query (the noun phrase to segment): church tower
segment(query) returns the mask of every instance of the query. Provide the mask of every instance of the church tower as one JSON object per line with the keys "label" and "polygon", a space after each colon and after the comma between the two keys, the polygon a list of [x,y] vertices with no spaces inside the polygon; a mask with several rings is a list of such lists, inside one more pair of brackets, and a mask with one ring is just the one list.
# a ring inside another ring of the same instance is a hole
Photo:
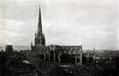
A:
{"label": "church tower", "polygon": [[35,47],[44,46],[45,46],[45,37],[42,30],[42,25],[41,12],[41,8],[39,8],[39,13],[38,22],[38,26],[37,33],[35,33],[35,40],[34,41]]}

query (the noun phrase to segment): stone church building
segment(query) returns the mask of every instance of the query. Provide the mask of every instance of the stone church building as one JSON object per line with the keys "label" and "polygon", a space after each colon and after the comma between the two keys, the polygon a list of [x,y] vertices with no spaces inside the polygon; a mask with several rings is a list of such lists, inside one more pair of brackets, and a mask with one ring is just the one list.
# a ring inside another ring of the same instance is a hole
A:
{"label": "stone church building", "polygon": [[[38,28],[36,33],[35,34],[34,43],[31,43],[31,50],[29,54],[31,58],[32,63],[34,63],[36,65],[41,61],[39,60],[47,62],[57,62],[61,64],[74,64],[74,65],[78,64],[82,65],[82,47],[81,45],[73,46],[65,45],[67,46],[57,45],[46,45],[46,41],[45,36],[43,33],[42,28],[42,23],[41,12],[41,8],[39,8],[39,12],[38,23]],[[37,64],[36,63],[37,61]]]}

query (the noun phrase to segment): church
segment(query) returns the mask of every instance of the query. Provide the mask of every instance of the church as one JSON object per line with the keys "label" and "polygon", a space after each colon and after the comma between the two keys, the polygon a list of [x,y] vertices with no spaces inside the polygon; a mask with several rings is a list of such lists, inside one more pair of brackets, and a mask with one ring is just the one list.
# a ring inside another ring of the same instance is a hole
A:
{"label": "church", "polygon": [[82,45],[73,46],[69,45],[64,46],[60,45],[46,45],[46,41],[45,36],[43,33],[42,28],[42,19],[41,14],[42,16],[41,12],[41,8],[39,8],[39,12],[38,23],[37,32],[35,34],[34,43],[35,44],[31,43],[31,50],[29,56],[31,58],[32,64],[33,62],[36,66],[41,62],[39,61],[48,62],[56,62],[60,64],[71,64],[78,65],[76,64],[82,65]]}

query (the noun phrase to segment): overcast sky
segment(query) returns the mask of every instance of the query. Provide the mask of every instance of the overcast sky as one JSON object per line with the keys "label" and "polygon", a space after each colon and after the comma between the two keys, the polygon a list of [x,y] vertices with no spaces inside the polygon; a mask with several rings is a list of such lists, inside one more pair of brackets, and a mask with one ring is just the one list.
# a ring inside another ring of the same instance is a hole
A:
{"label": "overcast sky", "polygon": [[83,45],[84,50],[85,49],[94,49],[92,48],[101,49],[119,49],[119,1],[117,0],[41,0],[0,0],[0,45],[12,44],[13,45],[30,45],[30,43],[34,41],[34,33],[36,32],[38,21],[38,15],[39,5],[41,6],[42,10],[42,17],[43,31],[45,35],[46,39],[47,45],[53,44],[66,45]]}

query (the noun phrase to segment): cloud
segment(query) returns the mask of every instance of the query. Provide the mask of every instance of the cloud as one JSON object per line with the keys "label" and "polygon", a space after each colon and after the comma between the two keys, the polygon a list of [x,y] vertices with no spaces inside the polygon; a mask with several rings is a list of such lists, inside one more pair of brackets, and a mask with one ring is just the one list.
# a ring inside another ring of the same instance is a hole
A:
{"label": "cloud", "polygon": [[[30,39],[32,42],[33,36],[34,31],[35,33],[35,29],[33,30],[31,29],[35,26],[34,25],[32,22],[34,21],[27,23],[28,22],[23,22],[10,19],[4,19],[0,20],[1,23],[0,26],[1,27],[3,28],[0,30],[0,36],[1,34],[0,41],[1,43],[0,44],[3,45],[7,44],[20,45],[28,45],[30,43]],[[25,42],[26,40],[26,44]]]}
{"label": "cloud", "polygon": [[75,44],[79,44],[77,45],[83,44],[85,48],[106,48],[116,49],[117,43],[118,38],[117,40],[118,33],[117,35],[118,25],[118,6],[115,2],[117,1],[111,1],[113,0],[107,1],[103,0],[99,1],[93,1],[95,0],[87,1],[85,0],[80,2],[81,1],[75,2],[76,1],[70,2],[67,1],[63,2],[59,2],[55,1],[53,2],[49,2],[49,8],[48,6],[47,11],[44,15],[44,21],[48,23],[44,23],[47,27],[48,33],[48,35],[46,31],[48,45],[49,44],[52,42],[59,44],[64,44],[66,45],[71,44],[69,45]]}
{"label": "cloud", "polygon": [[37,28],[38,18],[38,12],[39,4],[41,4],[42,10],[42,14],[43,32],[45,33],[46,37],[46,41],[48,45],[51,44],[75,45],[79,45],[81,44],[86,48],[103,48],[101,49],[107,48],[114,49],[118,49],[119,43],[118,36],[118,25],[119,15],[118,0],[89,0],[62,0],[39,0],[41,1],[35,0],[36,1],[29,0],[31,1],[25,0],[15,0],[11,1],[5,0],[6,1],[2,1],[2,5],[0,5],[1,10],[0,13],[1,18],[0,21],[0,28],[2,27],[2,29],[0,29],[0,33],[2,35],[0,39],[1,44],[5,44],[10,43],[17,45],[29,45],[32,40],[33,42],[34,36],[34,34]]}

